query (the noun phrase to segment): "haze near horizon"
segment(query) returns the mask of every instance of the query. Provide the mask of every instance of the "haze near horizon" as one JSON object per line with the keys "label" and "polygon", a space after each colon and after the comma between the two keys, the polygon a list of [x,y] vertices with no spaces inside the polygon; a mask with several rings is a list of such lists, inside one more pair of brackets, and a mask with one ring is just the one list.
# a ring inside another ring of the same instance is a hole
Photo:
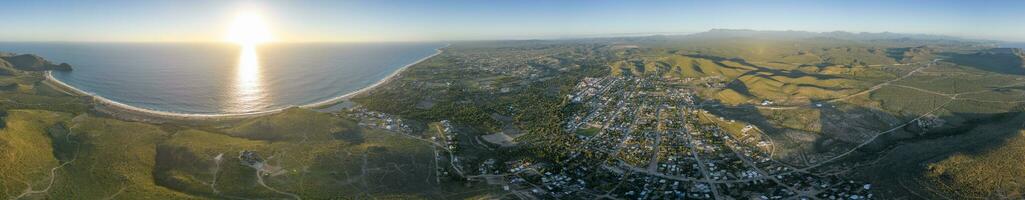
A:
{"label": "haze near horizon", "polygon": [[795,0],[770,2],[748,1],[704,2],[698,1],[655,1],[633,2],[603,1],[526,1],[504,2],[454,1],[411,1],[391,2],[369,1],[310,1],[294,2],[272,1],[20,1],[5,3],[6,11],[0,14],[13,29],[0,33],[0,41],[149,42],[221,42],[238,13],[255,12],[267,20],[277,42],[321,42],[325,41],[358,42],[521,39],[547,39],[630,35],[691,33],[720,28],[732,29],[873,32],[890,32],[944,35],[968,38],[1025,42],[1025,27],[1017,20],[1025,17],[1025,1],[1005,1],[964,2],[960,1],[877,1],[831,2]]}

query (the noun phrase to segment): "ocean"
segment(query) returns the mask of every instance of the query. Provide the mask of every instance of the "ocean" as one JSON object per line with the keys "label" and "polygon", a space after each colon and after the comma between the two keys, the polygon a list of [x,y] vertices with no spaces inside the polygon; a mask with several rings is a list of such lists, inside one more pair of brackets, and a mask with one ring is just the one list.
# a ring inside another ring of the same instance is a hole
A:
{"label": "ocean", "polygon": [[269,44],[246,48],[232,44],[200,43],[0,43],[0,51],[35,54],[56,63],[66,62],[73,66],[73,71],[52,73],[55,78],[84,91],[124,104],[149,110],[187,114],[236,114],[257,112],[321,102],[353,92],[374,84],[403,67],[436,53],[436,49],[443,47],[444,43],[317,43]]}

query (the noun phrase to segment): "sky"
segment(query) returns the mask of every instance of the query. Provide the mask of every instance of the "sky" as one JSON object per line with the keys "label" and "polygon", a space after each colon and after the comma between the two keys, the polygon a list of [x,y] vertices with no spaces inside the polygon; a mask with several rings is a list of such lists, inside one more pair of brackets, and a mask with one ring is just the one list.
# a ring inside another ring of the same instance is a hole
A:
{"label": "sky", "polygon": [[546,0],[486,1],[471,0],[275,1],[251,1],[148,0],[144,1],[98,0],[51,1],[47,0],[0,0],[0,41],[159,42],[196,42],[223,41],[234,17],[241,12],[260,13],[276,41],[295,42],[436,41],[441,40],[541,39],[656,34],[681,34],[699,32],[717,28],[767,30],[882,32],[937,34],[970,38],[1025,42],[1025,0],[956,1],[904,1],[896,0],[824,1],[799,0],[759,1],[724,0],[720,1],[624,1],[589,0],[569,1]]}

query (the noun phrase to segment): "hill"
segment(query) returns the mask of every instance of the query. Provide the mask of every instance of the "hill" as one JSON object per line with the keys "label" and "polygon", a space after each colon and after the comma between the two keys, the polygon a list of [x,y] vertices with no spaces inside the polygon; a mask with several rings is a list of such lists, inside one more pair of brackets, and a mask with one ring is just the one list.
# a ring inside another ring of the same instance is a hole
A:
{"label": "hill", "polygon": [[1025,75],[1025,54],[1021,48],[993,48],[980,51],[973,54],[949,54],[952,57],[951,61],[963,65],[972,66],[984,70],[1002,73],[1020,75]]}
{"label": "hill", "polygon": [[347,134],[359,134],[360,131],[355,122],[347,119],[335,117],[330,114],[313,111],[308,109],[292,108],[285,110],[281,113],[249,119],[238,123],[232,124],[225,128],[224,132],[230,135],[238,137],[257,140],[278,141],[316,141],[331,140],[337,137],[342,137]]}
{"label": "hill", "polygon": [[[886,34],[736,31],[719,30],[694,36],[556,41],[457,42],[439,55],[409,68],[395,79],[355,98],[356,108],[333,112],[294,108],[259,117],[200,123],[168,121],[162,123],[140,122],[96,112],[89,98],[70,96],[42,81],[48,61],[29,55],[5,55],[0,64],[12,71],[0,77],[0,162],[0,197],[39,199],[296,199],[440,199],[524,197],[545,199],[634,198],[696,198],[758,198],[763,195],[785,198],[936,198],[949,197],[1020,198],[1021,170],[1013,162],[1020,156],[1025,88],[1024,75],[1002,71],[1021,66],[1022,50],[988,47],[985,42]],[[512,145],[494,145],[486,138],[495,135],[509,136]]]}
{"label": "hill", "polygon": [[4,56],[0,57],[0,59],[3,59],[15,68],[20,70],[31,71],[40,71],[53,70],[68,71],[72,70],[71,66],[66,63],[54,64],[38,56],[31,54],[21,54],[23,55]]}
{"label": "hill", "polygon": [[0,75],[0,81],[11,88],[0,91],[0,162],[0,198],[31,199],[211,199],[242,198],[265,199],[302,197],[316,199],[359,198],[430,199],[457,199],[496,192],[493,187],[480,187],[468,192],[466,186],[439,174],[434,144],[396,133],[359,127],[353,119],[307,109],[293,108],[275,114],[238,121],[214,121],[200,125],[170,121],[163,124],[127,121],[91,111],[93,104],[87,99],[71,96],[43,82],[42,74],[31,70],[45,70],[53,65],[39,57],[19,55],[0,59],[0,64],[7,65],[9,59],[21,66],[9,68],[15,73]]}
{"label": "hill", "polygon": [[3,119],[4,127],[0,129],[0,161],[0,177],[0,194],[6,194],[10,197],[28,195],[30,191],[46,192],[50,188],[52,177],[57,176],[51,170],[65,162],[60,160],[52,153],[55,151],[51,144],[55,143],[47,133],[47,129],[62,121],[71,117],[66,114],[44,111],[22,110],[9,110]]}
{"label": "hill", "polygon": [[927,177],[932,181],[948,185],[955,185],[960,187],[941,187],[940,189],[955,194],[960,197],[975,197],[998,198],[1021,197],[1025,196],[1025,189],[1016,185],[1025,183],[1025,166],[1019,164],[1018,161],[1025,159],[1025,131],[1018,131],[997,146],[973,152],[957,153],[942,160],[928,165]]}

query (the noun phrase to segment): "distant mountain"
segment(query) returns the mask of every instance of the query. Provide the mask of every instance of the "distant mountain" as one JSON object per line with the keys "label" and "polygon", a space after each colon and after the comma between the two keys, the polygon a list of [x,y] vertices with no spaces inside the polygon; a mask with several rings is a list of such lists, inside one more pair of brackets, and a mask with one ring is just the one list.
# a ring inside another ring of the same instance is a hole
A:
{"label": "distant mountain", "polygon": [[686,38],[700,38],[704,39],[727,38],[753,38],[776,39],[794,39],[811,38],[821,36],[817,33],[804,31],[761,31],[745,29],[713,29],[708,31],[682,36]]}
{"label": "distant mountain", "polygon": [[856,33],[843,31],[823,32],[797,31],[766,31],[743,29],[713,29],[708,31],[685,35],[656,35],[644,37],[630,37],[608,38],[608,40],[625,42],[648,43],[654,43],[654,44],[678,41],[700,41],[723,40],[735,40],[739,39],[752,40],[808,40],[831,41],[847,41],[868,42],[885,43],[903,46],[939,45],[976,46],[987,48],[997,47],[1000,42],[996,41],[971,39],[949,36],[922,34],[910,34],[886,32],[875,33],[865,32]]}
{"label": "distant mountain", "polygon": [[922,34],[909,34],[886,32],[873,33],[869,32],[864,32],[856,33],[843,31],[823,32],[795,31],[764,31],[744,29],[713,29],[709,31],[688,35],[685,37],[706,38],[735,38],[739,37],[773,39],[796,39],[819,38],[831,38],[849,40],[962,40],[967,41],[967,39],[949,36]]}

